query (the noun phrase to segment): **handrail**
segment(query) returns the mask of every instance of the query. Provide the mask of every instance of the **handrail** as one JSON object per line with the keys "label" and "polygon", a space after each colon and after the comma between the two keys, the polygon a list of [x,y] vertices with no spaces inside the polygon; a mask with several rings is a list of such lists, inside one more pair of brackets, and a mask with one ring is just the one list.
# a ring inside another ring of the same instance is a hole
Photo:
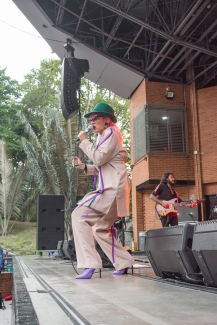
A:
{"label": "handrail", "polygon": [[8,251],[8,253],[16,251],[17,252],[32,252],[34,256],[35,254],[36,256],[35,251],[29,250],[24,250],[14,249],[10,249],[12,250]]}

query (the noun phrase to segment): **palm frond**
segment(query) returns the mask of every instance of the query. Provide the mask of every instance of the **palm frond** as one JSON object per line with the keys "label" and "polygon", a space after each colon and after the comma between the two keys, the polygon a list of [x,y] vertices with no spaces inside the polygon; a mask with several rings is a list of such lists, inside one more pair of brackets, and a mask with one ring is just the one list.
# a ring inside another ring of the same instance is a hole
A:
{"label": "palm frond", "polygon": [[16,172],[11,179],[11,184],[9,193],[8,198],[9,208],[7,222],[7,226],[12,216],[16,218],[19,218],[20,211],[23,205],[25,200],[25,196],[23,195],[22,186],[23,186],[27,171],[27,165],[25,164],[21,164],[18,168]]}
{"label": "palm frond", "polygon": [[34,175],[38,186],[41,192],[42,193],[46,193],[46,178],[44,174],[44,170],[45,168],[44,164],[42,165],[39,158],[40,158],[34,147],[24,138],[22,138],[23,147],[25,152],[27,156],[27,160],[28,162],[29,168]]}
{"label": "palm frond", "polygon": [[1,217],[1,222],[2,234],[5,235],[7,231],[7,220],[8,206],[7,202],[10,185],[11,182],[10,177],[13,171],[13,165],[11,160],[6,150],[6,146],[3,140],[0,140],[0,172],[1,176],[0,189],[1,196],[0,194],[0,213],[3,218],[3,220]]}
{"label": "palm frond", "polygon": [[42,147],[41,146],[37,136],[34,131],[31,125],[26,118],[24,114],[20,111],[18,111],[16,115],[19,117],[24,126],[26,131],[31,137],[35,142],[36,143],[38,148]]}

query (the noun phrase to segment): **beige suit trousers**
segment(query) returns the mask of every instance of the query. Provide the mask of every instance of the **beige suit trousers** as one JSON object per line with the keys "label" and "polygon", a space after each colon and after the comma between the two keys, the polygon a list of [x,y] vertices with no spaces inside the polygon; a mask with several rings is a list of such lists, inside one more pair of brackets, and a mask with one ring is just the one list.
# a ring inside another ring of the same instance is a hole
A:
{"label": "beige suit trousers", "polygon": [[[106,214],[97,210],[92,210],[90,214],[86,218],[85,215],[90,209],[90,207],[83,206],[79,206],[73,211],[72,216],[72,225],[74,237],[77,259],[77,268],[102,268],[102,261],[98,253],[95,248],[94,237],[108,258],[112,261],[112,239],[110,231],[110,227],[114,224],[117,216],[117,207],[115,199],[108,213]],[[131,267],[135,263],[133,258],[118,241],[114,237],[114,265],[117,271],[124,268]]]}

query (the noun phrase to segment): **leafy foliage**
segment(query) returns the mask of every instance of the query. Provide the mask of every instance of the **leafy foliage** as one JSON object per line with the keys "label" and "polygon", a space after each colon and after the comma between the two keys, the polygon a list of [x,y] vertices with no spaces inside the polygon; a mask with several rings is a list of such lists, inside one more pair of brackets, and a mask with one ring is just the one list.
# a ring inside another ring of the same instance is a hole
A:
{"label": "leafy foliage", "polygon": [[4,70],[0,70],[0,114],[1,118],[0,123],[0,139],[4,140],[7,145],[7,149],[11,156],[14,165],[18,165],[19,161],[24,161],[25,157],[24,150],[23,152],[21,138],[20,136],[24,135],[23,129],[20,124],[17,118],[16,119],[16,114],[21,108],[20,98],[21,94],[20,89],[18,82],[12,79],[6,75],[6,69],[2,69]]}
{"label": "leafy foliage", "polygon": [[25,164],[20,164],[16,170],[13,166],[12,161],[10,156],[7,151],[6,146],[2,139],[0,142],[0,172],[1,176],[0,189],[0,217],[1,215],[0,223],[2,231],[2,235],[5,236],[7,235],[9,222],[12,217],[16,219],[18,218],[23,205],[23,193],[22,189],[24,182],[26,174],[27,168]]}
{"label": "leafy foliage", "polygon": [[[92,184],[91,178],[83,179],[80,184],[81,176],[71,166],[72,157],[76,154],[82,155],[75,143],[79,129],[85,129],[86,120],[82,119],[78,115],[68,121],[64,120],[60,107],[61,71],[61,60],[43,60],[39,69],[33,69],[25,77],[25,81],[20,85],[15,81],[6,76],[5,70],[0,70],[0,111],[2,118],[0,125],[0,138],[4,140],[7,145],[7,152],[11,155],[9,161],[13,163],[12,173],[10,175],[11,196],[7,200],[7,205],[12,205],[7,213],[7,219],[31,220],[31,211],[35,211],[36,201],[39,194],[64,194],[67,209],[72,207],[72,196],[91,190]],[[129,112],[128,101],[122,99],[109,91],[83,78],[82,77],[80,94],[81,116],[92,109],[99,101],[105,101],[113,107],[118,120],[118,124],[124,137],[124,142],[128,150],[129,144]],[[70,210],[67,214],[69,223]],[[87,163],[87,157],[83,157]]]}

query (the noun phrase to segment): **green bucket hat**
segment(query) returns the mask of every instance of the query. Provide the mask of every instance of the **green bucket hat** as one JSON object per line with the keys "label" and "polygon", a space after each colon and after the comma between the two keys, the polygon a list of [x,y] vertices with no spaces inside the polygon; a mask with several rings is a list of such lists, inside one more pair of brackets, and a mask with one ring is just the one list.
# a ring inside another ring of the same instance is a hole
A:
{"label": "green bucket hat", "polygon": [[116,117],[115,117],[113,108],[107,104],[102,102],[99,102],[94,108],[93,110],[84,115],[85,118],[89,118],[91,114],[95,113],[99,113],[103,116],[109,117],[115,124],[117,121]]}

